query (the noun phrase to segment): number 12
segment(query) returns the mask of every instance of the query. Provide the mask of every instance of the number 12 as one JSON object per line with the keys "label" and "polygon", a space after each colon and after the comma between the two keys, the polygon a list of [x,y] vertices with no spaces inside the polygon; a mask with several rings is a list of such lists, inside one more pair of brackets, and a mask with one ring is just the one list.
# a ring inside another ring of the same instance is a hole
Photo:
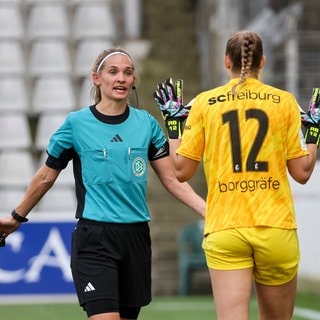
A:
{"label": "number 12", "polygon": [[[255,171],[264,172],[268,171],[268,161],[256,161],[257,157],[268,130],[268,118],[265,112],[261,110],[257,109],[249,109],[245,111],[246,120],[254,119],[258,120],[259,125],[257,133],[252,145],[246,161],[246,171]],[[243,172],[241,142],[240,137],[241,137],[239,125],[239,119],[238,110],[232,110],[222,115],[223,123],[224,124],[228,123],[229,125],[230,138],[232,155],[233,167],[234,172]]]}

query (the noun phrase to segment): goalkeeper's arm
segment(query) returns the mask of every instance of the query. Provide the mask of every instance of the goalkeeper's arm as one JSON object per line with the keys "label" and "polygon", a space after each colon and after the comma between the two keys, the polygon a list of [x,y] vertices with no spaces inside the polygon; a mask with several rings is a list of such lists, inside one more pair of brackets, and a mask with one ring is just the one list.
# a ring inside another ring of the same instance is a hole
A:
{"label": "goalkeeper's arm", "polygon": [[317,150],[319,143],[320,129],[319,122],[320,124],[319,101],[319,91],[316,87],[312,93],[312,97],[309,104],[307,112],[305,112],[300,108],[301,121],[305,128],[305,134],[304,136],[307,147],[309,154],[304,156],[293,159],[287,160],[287,167],[289,172],[293,179],[299,183],[304,184],[308,181],[313,171],[317,158]]}

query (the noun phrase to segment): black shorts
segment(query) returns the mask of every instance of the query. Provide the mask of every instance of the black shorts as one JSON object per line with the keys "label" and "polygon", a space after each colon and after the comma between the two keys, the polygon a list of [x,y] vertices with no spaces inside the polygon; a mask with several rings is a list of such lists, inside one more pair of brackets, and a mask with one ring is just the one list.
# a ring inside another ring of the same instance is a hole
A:
{"label": "black shorts", "polygon": [[106,301],[105,309],[98,313],[118,312],[123,308],[137,308],[149,304],[151,300],[151,243],[149,226],[147,222],[130,224],[123,224],[96,222],[90,220],[80,219],[73,233],[72,238],[71,269],[80,305],[85,308],[85,303],[96,301]]}

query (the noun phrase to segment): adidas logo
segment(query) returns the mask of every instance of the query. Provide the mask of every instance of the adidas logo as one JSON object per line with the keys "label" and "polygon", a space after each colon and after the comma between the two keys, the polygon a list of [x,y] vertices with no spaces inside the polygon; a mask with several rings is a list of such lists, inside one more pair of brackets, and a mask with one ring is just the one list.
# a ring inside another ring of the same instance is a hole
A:
{"label": "adidas logo", "polygon": [[93,285],[92,285],[90,281],[85,288],[84,291],[84,292],[88,292],[95,291],[95,289]]}
{"label": "adidas logo", "polygon": [[121,137],[117,134],[109,141],[112,142],[122,142],[123,141]]}
{"label": "adidas logo", "polygon": [[162,156],[163,152],[165,152],[166,148],[165,150],[165,147],[161,147],[157,152],[155,155],[155,158]]}

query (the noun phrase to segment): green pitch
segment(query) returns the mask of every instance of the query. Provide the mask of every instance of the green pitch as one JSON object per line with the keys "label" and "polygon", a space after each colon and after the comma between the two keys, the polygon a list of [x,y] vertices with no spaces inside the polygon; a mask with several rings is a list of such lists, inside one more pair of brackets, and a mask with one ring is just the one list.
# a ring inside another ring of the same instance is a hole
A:
{"label": "green pitch", "polygon": [[[211,296],[189,296],[187,297],[155,297],[152,303],[148,306],[143,308],[140,315],[139,320],[192,320],[197,319],[208,320],[212,320],[216,319],[214,315],[214,307]],[[76,302],[72,303],[61,303],[31,304],[7,305],[0,300],[0,309],[1,319],[20,320],[54,320],[58,319],[73,320],[86,320],[86,315]],[[303,293],[299,293],[297,299],[294,320],[320,320],[320,296]],[[250,313],[251,319],[257,319],[257,306],[255,300],[251,300]]]}

